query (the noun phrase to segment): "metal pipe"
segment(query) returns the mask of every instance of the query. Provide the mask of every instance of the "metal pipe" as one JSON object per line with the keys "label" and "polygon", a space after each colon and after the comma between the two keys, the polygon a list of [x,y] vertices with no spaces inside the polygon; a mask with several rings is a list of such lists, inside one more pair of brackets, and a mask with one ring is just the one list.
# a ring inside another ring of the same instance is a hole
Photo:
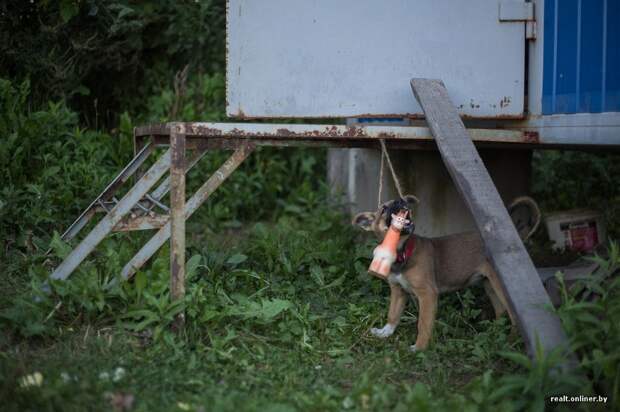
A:
{"label": "metal pipe", "polygon": [[[170,288],[172,301],[183,299],[185,292],[185,218],[184,214],[185,206],[185,129],[183,123],[172,125],[170,138],[171,150],[170,184],[171,188],[170,199],[170,226],[171,230],[170,245]],[[183,311],[176,316],[174,323],[175,329],[180,329],[184,324],[185,317]]]}
{"label": "metal pipe", "polygon": [[149,143],[139,151],[137,155],[132,160],[115,178],[102,192],[82,213],[69,227],[62,235],[61,238],[66,241],[70,240],[75,237],[84,226],[85,226],[95,213],[94,207],[98,204],[99,200],[104,200],[111,195],[125,182],[130,178],[147,159],[154,149],[154,145]]}
{"label": "metal pipe", "polygon": [[[170,178],[166,177],[162,182],[149,196],[158,201],[162,199],[168,192],[170,187]],[[185,169],[185,173],[189,172],[202,158],[206,154],[207,150],[206,148],[199,148],[196,152],[189,160]],[[152,200],[148,197],[147,195],[147,199]]]}
{"label": "metal pipe", "polygon": [[[153,203],[153,205],[157,206],[166,212],[169,212],[169,207],[162,203],[160,201],[149,194],[145,195],[146,199]],[[149,211],[151,210],[150,208]]]}
{"label": "metal pipe", "polygon": [[[243,123],[228,123],[186,122],[186,137],[215,138],[221,139],[236,138],[262,140],[286,140],[296,143],[303,141],[322,141],[338,143],[345,141],[362,141],[382,139],[391,140],[418,141],[432,141],[433,137],[428,127],[404,126],[385,126],[381,125],[373,126],[319,125],[297,124]],[[473,140],[486,142],[521,143],[528,142],[527,138],[522,131],[495,129],[470,129]],[[149,135],[158,136],[170,134],[170,126],[165,124],[136,127],[136,135]]]}

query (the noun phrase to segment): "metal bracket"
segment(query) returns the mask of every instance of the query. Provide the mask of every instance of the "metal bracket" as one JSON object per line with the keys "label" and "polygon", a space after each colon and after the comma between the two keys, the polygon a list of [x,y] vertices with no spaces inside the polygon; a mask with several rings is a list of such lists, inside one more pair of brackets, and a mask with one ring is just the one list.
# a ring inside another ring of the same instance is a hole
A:
{"label": "metal bracket", "polygon": [[532,40],[536,39],[537,29],[535,17],[535,7],[533,2],[525,2],[521,0],[503,0],[499,2],[499,13],[498,17],[500,22],[525,22],[525,27],[526,39]]}

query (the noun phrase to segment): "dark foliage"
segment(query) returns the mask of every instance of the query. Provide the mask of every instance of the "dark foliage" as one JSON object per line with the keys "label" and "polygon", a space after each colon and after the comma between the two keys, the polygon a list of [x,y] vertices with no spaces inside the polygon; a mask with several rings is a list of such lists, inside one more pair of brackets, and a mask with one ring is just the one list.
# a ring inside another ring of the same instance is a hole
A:
{"label": "dark foliage", "polygon": [[116,125],[119,120],[119,107],[133,112],[145,110],[146,98],[169,82],[173,74],[187,66],[195,73],[222,71],[224,66],[225,4],[223,0],[205,1],[188,1],[163,0],[146,2],[126,1],[84,0],[38,1],[9,0],[0,4],[0,76],[21,82],[29,79],[33,93],[30,101],[39,106],[46,101],[64,99],[69,107],[77,111],[86,125],[96,128]]}
{"label": "dark foliage", "polygon": [[[558,311],[580,360],[578,375],[554,373],[563,354],[526,358],[506,319],[495,320],[480,287],[442,297],[432,347],[424,353],[410,353],[418,312],[411,304],[398,331],[390,341],[377,341],[365,332],[383,323],[388,287],[367,277],[366,269],[374,242],[361,239],[327,200],[324,151],[258,149],[188,223],[187,298],[170,303],[168,250],[163,250],[128,283],[117,276],[143,237],[119,235],[109,236],[67,282],[51,282],[51,295],[40,290],[51,269],[71,248],[57,236],[127,162],[132,152],[131,132],[135,121],[224,120],[225,0],[178,1],[10,0],[0,3],[0,175],[4,179],[0,193],[0,400],[3,410],[217,410],[451,410],[492,411],[543,410],[550,394],[606,394],[610,407],[620,408],[619,305],[619,250],[614,244],[595,275],[563,293],[563,305]],[[607,154],[544,152],[534,155],[535,195],[546,210],[588,206],[605,210],[611,233],[618,234],[618,156]],[[209,154],[188,177],[189,193],[226,158],[222,153]],[[187,313],[187,325],[181,334],[172,334],[168,325],[181,309]],[[583,303],[584,294],[598,299]],[[584,411],[588,404],[570,408]]]}

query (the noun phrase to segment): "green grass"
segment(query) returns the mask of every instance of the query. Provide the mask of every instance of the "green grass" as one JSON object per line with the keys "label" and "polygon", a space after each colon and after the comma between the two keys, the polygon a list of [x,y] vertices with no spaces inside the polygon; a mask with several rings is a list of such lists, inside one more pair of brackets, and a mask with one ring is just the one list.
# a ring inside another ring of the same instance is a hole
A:
{"label": "green grass", "polygon": [[[158,315],[155,306],[167,303],[167,260],[165,250],[149,270],[141,273],[135,282],[122,287],[141,291],[123,298],[110,292],[102,309],[86,304],[90,297],[69,296],[46,322],[48,309],[56,307],[54,298],[45,306],[43,334],[30,339],[5,336],[2,346],[3,399],[9,399],[16,410],[109,409],[109,393],[133,394],[135,410],[176,410],[188,406],[192,410],[317,410],[408,408],[433,393],[452,394],[489,368],[499,373],[516,369],[498,355],[499,351],[520,348],[520,341],[511,336],[508,320],[490,321],[492,311],[480,288],[443,298],[434,343],[428,352],[413,354],[407,349],[415,340],[416,309],[411,303],[399,329],[392,338],[382,341],[367,334],[370,327],[384,324],[388,300],[388,286],[364,273],[372,241],[357,239],[339,214],[320,208],[300,220],[284,217],[274,225],[259,224],[250,229],[247,238],[221,244],[220,239],[201,238],[190,250],[188,300],[185,305],[188,319],[185,330],[177,336],[168,330],[169,318]],[[41,387],[20,387],[20,379],[38,371],[44,376]],[[118,367],[126,371],[121,379],[112,379]],[[76,284],[88,276],[93,273],[77,273]],[[138,324],[152,316],[153,322],[144,327]]]}
{"label": "green grass", "polygon": [[[139,273],[134,281],[111,287],[106,274],[117,272],[123,260],[117,258],[125,237],[114,238],[67,282],[52,285],[57,293],[34,304],[30,294],[12,300],[14,306],[2,312],[11,333],[3,336],[0,348],[1,396],[6,410],[110,410],[116,402],[132,398],[132,410],[233,410],[237,411],[268,410],[452,410],[466,407],[470,410],[538,410],[550,393],[594,393],[591,384],[577,378],[553,375],[552,370],[559,360],[541,361],[542,367],[531,366],[522,354],[523,344],[506,319],[493,320],[491,306],[480,287],[442,296],[432,346],[423,353],[411,353],[407,348],[415,341],[417,310],[410,301],[401,325],[393,337],[383,341],[368,335],[368,330],[385,322],[389,291],[386,284],[367,275],[366,268],[374,241],[351,230],[343,216],[326,206],[318,206],[301,215],[289,212],[274,222],[251,224],[237,236],[207,234],[190,235],[187,299],[179,306],[168,304],[168,251],[163,249],[151,266]],[[171,319],[182,308],[187,314],[186,326],[179,335],[170,331]],[[24,386],[23,379],[38,372],[43,377],[41,385]]]}
{"label": "green grass", "polygon": [[[441,297],[431,348],[420,354],[407,349],[415,340],[417,311],[411,301],[396,334],[386,341],[369,336],[368,329],[384,324],[389,296],[388,286],[366,273],[375,240],[356,232],[328,199],[325,183],[325,151],[258,149],[188,223],[187,299],[171,304],[169,296],[169,252],[166,247],[130,282],[117,282],[121,267],[146,240],[148,233],[118,234],[108,237],[66,282],[51,282],[52,294],[42,293],[42,284],[69,249],[54,231],[64,228],[126,162],[131,145],[131,119],[124,114],[118,131],[110,134],[80,129],[76,114],[58,102],[33,112],[28,103],[28,84],[0,83],[0,169],[8,182],[0,191],[0,378],[0,408],[4,410],[123,410],[123,402],[133,410],[305,410],[312,411],[361,410],[504,411],[543,410],[550,394],[602,394],[610,398],[608,405],[567,405],[564,410],[620,409],[620,382],[620,281],[615,276],[620,266],[620,251],[613,245],[598,274],[566,291],[559,313],[580,361],[576,373],[556,373],[562,354],[538,355],[534,363],[524,356],[522,342],[505,317],[495,321],[490,304],[480,286]],[[223,161],[224,154],[210,154],[188,177],[189,192]],[[182,310],[188,317],[180,334],[170,332],[171,320]],[[221,90],[222,77],[204,83],[210,91]],[[571,159],[560,159],[567,168]],[[598,159],[601,166],[610,159]]]}
{"label": "green grass", "polygon": [[[42,386],[30,389],[17,388],[10,394],[17,409],[79,410],[92,406],[96,409],[106,409],[105,392],[120,392],[134,394],[136,410],[173,410],[180,403],[186,403],[197,409],[201,406],[207,410],[254,410],[279,405],[309,410],[338,410],[351,406],[361,407],[365,404],[374,408],[389,408],[407,404],[407,398],[417,382],[429,384],[439,393],[457,390],[471,377],[448,362],[442,362],[440,354],[429,352],[426,356],[412,354],[406,351],[410,340],[400,334],[391,342],[373,342],[362,336],[356,338],[360,341],[343,349],[335,341],[336,349],[321,348],[305,349],[280,343],[278,334],[266,332],[261,334],[231,326],[224,330],[212,330],[209,338],[189,341],[168,336],[165,343],[145,346],[139,337],[116,331],[109,331],[84,339],[85,329],[70,333],[52,346],[37,350],[30,349],[11,364],[12,372],[21,371],[25,374],[40,371],[44,377]],[[121,366],[126,372],[120,380],[114,381],[114,371]],[[15,374],[13,382],[16,386],[20,374]],[[341,335],[349,343],[352,336]],[[102,378],[106,372],[112,379]]]}

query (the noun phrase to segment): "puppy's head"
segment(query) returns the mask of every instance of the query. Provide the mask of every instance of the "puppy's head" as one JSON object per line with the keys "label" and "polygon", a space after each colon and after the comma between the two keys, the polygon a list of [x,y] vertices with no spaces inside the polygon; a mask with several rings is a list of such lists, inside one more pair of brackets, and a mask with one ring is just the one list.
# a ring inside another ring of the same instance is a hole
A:
{"label": "puppy's head", "polygon": [[[395,208],[399,208],[403,206],[403,203],[399,203],[399,200],[394,200],[384,203],[376,212],[362,212],[355,215],[352,221],[352,224],[361,228],[366,231],[371,231],[376,235],[379,240],[382,240],[388,230],[391,218],[391,214],[394,213]],[[419,203],[419,201],[414,195],[406,195],[403,199],[405,204],[412,210],[415,204]],[[402,230],[402,235],[409,235],[413,230],[413,225]],[[408,219],[412,219],[411,215]]]}

